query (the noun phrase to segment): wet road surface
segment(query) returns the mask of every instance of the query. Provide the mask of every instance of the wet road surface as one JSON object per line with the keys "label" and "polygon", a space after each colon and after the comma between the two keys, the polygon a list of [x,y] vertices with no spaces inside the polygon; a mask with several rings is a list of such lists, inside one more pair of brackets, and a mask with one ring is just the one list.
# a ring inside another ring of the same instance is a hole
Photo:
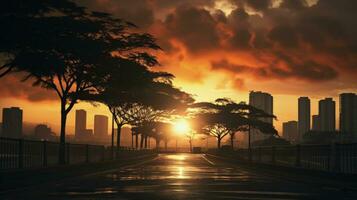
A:
{"label": "wet road surface", "polygon": [[211,199],[357,199],[353,197],[355,194],[342,191],[338,189],[288,180],[260,174],[251,170],[247,170],[235,165],[231,165],[207,158],[205,155],[197,154],[160,154],[158,157],[150,161],[135,165],[125,167],[114,170],[83,177],[61,183],[50,185],[45,185],[39,188],[24,192],[19,192],[3,199],[81,199],[85,200],[104,199],[204,199],[206,200]]}

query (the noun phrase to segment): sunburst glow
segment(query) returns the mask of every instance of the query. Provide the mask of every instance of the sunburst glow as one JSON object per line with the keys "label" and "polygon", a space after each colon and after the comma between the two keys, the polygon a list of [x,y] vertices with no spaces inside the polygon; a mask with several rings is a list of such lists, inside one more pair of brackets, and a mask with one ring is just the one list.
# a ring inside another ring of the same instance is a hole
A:
{"label": "sunburst glow", "polygon": [[189,131],[190,127],[189,123],[186,121],[188,120],[182,119],[180,120],[179,120],[175,122],[173,127],[175,132],[181,134],[187,133]]}

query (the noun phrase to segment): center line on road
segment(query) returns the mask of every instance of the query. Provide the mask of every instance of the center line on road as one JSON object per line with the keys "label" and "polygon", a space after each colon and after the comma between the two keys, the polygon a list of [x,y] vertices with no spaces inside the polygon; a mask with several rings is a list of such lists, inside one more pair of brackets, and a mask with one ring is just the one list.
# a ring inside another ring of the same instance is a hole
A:
{"label": "center line on road", "polygon": [[213,165],[215,165],[214,162],[211,161],[206,158],[205,155],[202,155],[200,156],[210,164]]}

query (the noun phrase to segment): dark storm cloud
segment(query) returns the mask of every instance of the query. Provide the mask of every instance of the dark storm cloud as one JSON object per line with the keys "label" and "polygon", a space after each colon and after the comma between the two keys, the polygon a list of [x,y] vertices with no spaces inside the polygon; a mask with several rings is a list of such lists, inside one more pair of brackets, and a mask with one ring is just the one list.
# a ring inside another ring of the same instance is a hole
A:
{"label": "dark storm cloud", "polygon": [[[134,1],[122,0],[90,0],[93,8],[105,8],[117,15],[131,19],[147,26],[159,23],[163,31],[157,35],[160,44],[164,44],[165,48],[169,54],[179,51],[168,42],[173,39],[182,43],[189,54],[199,52],[204,56],[205,52],[227,51],[231,54],[237,52],[237,56],[242,52],[249,54],[257,61],[245,66],[230,63],[238,63],[225,57],[227,64],[217,64],[217,58],[212,58],[213,70],[217,70],[221,68],[230,73],[248,73],[260,78],[272,79],[287,78],[293,78],[311,81],[325,81],[332,80],[346,73],[356,73],[357,59],[357,19],[357,0],[320,0],[313,4],[308,0],[283,0],[278,7],[275,0],[226,0],[226,2],[236,4],[236,9],[229,13],[225,13],[221,10],[215,10],[215,0],[138,0]],[[247,13],[254,9],[257,13]],[[263,63],[258,66],[253,63]],[[89,3],[83,1],[84,5]],[[160,16],[165,12],[165,16]]]}
{"label": "dark storm cloud", "polygon": [[110,13],[117,17],[124,19],[133,23],[143,28],[150,26],[154,23],[154,12],[150,4],[150,1],[146,0],[74,0],[81,5],[87,6],[90,10],[106,12]]}
{"label": "dark storm cloud", "polygon": [[275,27],[268,33],[268,38],[275,42],[284,47],[293,48],[298,46],[298,38],[296,32],[296,30],[288,25],[279,25]]}
{"label": "dark storm cloud", "polygon": [[286,68],[278,67],[272,63],[265,66],[251,66],[235,64],[232,63],[227,60],[221,60],[212,62],[212,70],[222,70],[227,71],[233,73],[237,75],[252,75],[260,79],[284,79],[291,78],[302,79],[308,81],[315,82],[319,81],[332,80],[338,76],[338,72],[332,68],[328,66],[319,64],[315,62],[310,60],[306,60],[302,62],[294,62],[289,58],[285,58],[288,62]]}
{"label": "dark storm cloud", "polygon": [[265,10],[269,8],[272,4],[272,0],[246,0],[245,3],[250,7],[256,10]]}
{"label": "dark storm cloud", "polygon": [[219,47],[219,36],[217,32],[217,22],[213,16],[205,9],[197,8],[189,6],[180,6],[171,14],[166,17],[165,24],[171,37],[178,38],[189,50],[194,52],[201,51],[214,50]]}
{"label": "dark storm cloud", "polygon": [[31,80],[24,82],[19,81],[22,80],[24,76],[23,74],[10,74],[0,79],[0,84],[1,98],[5,98],[10,97],[14,98],[23,99],[34,102],[52,100],[57,100],[58,98],[55,94],[43,88],[37,87],[33,87],[31,83]]}
{"label": "dark storm cloud", "polygon": [[[215,8],[215,0],[75,0],[82,5],[92,10],[104,11],[137,24],[142,30],[153,34],[165,51],[164,64],[178,71],[176,63],[169,63],[176,58],[182,58],[178,62],[184,60],[187,64],[192,59],[208,60],[211,64],[211,69],[204,66],[196,71],[218,70],[223,71],[235,78],[232,84],[238,88],[243,88],[244,82],[237,75],[247,74],[260,79],[270,79],[277,80],[290,78],[308,81],[332,81],[338,78],[345,81],[342,85],[349,88],[354,80],[343,77],[357,73],[357,0],[320,0],[311,5],[311,0],[282,0],[280,5],[274,4],[275,0],[225,0],[226,2],[235,4],[235,9],[229,12]],[[8,84],[1,84],[0,88],[8,96],[24,97],[30,100],[45,99],[50,97],[42,96],[40,92],[33,90],[31,86],[16,90],[11,79]],[[197,77],[189,80],[198,81]],[[244,58],[239,57],[244,54]],[[244,64],[239,62],[244,60]]]}
{"label": "dark storm cloud", "polygon": [[307,4],[306,0],[287,0],[283,1],[281,5],[280,6],[280,7],[289,9],[293,10],[298,9],[302,9],[306,7],[307,7],[308,4]]}

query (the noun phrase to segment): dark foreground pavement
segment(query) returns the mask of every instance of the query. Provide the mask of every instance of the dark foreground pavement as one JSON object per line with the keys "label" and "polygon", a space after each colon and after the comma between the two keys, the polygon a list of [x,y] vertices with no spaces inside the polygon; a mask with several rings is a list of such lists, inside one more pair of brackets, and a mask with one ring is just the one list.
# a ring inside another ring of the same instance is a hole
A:
{"label": "dark foreground pavement", "polygon": [[271,175],[236,165],[232,165],[201,154],[160,154],[159,156],[149,161],[108,171],[72,179],[62,182],[43,185],[25,190],[0,195],[0,199],[81,199],[85,200],[104,199],[203,199],[205,200],[210,199],[357,199],[357,191],[345,191],[341,187],[306,181],[297,181]]}

